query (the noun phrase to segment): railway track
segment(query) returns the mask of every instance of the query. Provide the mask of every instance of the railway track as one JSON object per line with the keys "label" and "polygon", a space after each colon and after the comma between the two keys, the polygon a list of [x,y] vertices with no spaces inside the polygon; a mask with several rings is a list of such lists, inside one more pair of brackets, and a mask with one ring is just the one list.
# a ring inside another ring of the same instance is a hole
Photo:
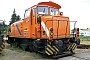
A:
{"label": "railway track", "polygon": [[90,49],[90,45],[82,44],[81,44],[77,46],[77,48],[82,49]]}

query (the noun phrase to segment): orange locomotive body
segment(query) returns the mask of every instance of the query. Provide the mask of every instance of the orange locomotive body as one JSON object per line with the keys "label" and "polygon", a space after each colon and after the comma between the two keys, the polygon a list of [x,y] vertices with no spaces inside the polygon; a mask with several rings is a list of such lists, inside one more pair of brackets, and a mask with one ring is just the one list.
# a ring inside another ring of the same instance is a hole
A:
{"label": "orange locomotive body", "polygon": [[63,16],[62,12],[59,12],[59,10],[61,7],[61,6],[53,2],[40,2],[40,3],[25,10],[24,19],[21,20],[16,22],[11,25],[11,34],[8,38],[8,42],[11,44],[16,44],[16,46],[23,47],[26,49],[30,49],[28,50],[33,51],[47,54],[48,55],[55,55],[60,54],[67,51],[73,52],[73,50],[78,46],[76,45],[80,43],[80,42],[79,38],[78,40],[79,32],[78,34],[79,30],[75,28],[76,30],[76,34],[73,33],[73,37],[69,37],[71,36],[70,31],[70,22],[74,22],[76,23],[76,21],[70,21],[69,18],[70,17]]}

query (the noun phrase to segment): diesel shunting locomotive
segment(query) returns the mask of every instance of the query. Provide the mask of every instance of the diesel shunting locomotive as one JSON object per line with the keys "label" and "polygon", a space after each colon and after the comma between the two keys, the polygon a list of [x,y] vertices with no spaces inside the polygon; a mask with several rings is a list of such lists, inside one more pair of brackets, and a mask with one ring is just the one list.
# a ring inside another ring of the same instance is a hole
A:
{"label": "diesel shunting locomotive", "polygon": [[[78,38],[79,36],[79,28],[76,28],[75,25],[76,21],[71,21],[70,22],[69,17],[63,16],[63,12],[58,11],[62,8],[61,7],[59,4],[49,1],[51,2],[41,2],[36,5],[33,6],[25,10],[24,17],[25,18],[12,24],[11,25],[11,33],[8,37],[8,43],[10,44],[14,44],[19,47],[23,47],[25,49],[29,49],[31,51],[42,53],[49,55],[58,55],[69,51],[70,53],[74,53],[73,52],[77,46],[79,43],[80,45],[80,39]],[[70,32],[70,23],[73,22],[74,22],[74,30],[72,35]]]}

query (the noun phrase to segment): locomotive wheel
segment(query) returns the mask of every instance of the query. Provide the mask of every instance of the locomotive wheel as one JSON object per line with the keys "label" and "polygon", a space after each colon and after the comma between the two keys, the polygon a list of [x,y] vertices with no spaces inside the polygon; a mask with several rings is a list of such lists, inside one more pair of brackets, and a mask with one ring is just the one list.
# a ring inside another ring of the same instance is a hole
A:
{"label": "locomotive wheel", "polygon": [[32,52],[33,52],[33,48],[32,45],[33,47],[32,42],[30,42],[28,48],[29,46],[29,51]]}
{"label": "locomotive wheel", "polygon": [[34,52],[37,52],[38,50],[38,44],[36,40],[34,41],[33,42],[33,48]]}

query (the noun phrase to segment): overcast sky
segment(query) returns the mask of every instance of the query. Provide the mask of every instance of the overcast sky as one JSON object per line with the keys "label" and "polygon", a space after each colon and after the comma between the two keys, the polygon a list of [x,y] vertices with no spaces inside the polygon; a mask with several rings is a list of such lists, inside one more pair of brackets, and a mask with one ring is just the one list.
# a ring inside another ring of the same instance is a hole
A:
{"label": "overcast sky", "polygon": [[20,15],[21,18],[23,18],[25,9],[29,8],[30,7],[37,4],[38,3],[44,1],[42,2],[47,1],[51,1],[57,3],[63,7],[59,10],[62,11],[64,15],[69,17],[71,21],[79,21],[77,23],[77,27],[84,28],[90,28],[90,1],[88,0],[0,0],[0,20],[4,20],[5,18],[6,24],[9,24],[10,19],[13,12],[14,8],[16,9],[16,13],[19,15]]}

